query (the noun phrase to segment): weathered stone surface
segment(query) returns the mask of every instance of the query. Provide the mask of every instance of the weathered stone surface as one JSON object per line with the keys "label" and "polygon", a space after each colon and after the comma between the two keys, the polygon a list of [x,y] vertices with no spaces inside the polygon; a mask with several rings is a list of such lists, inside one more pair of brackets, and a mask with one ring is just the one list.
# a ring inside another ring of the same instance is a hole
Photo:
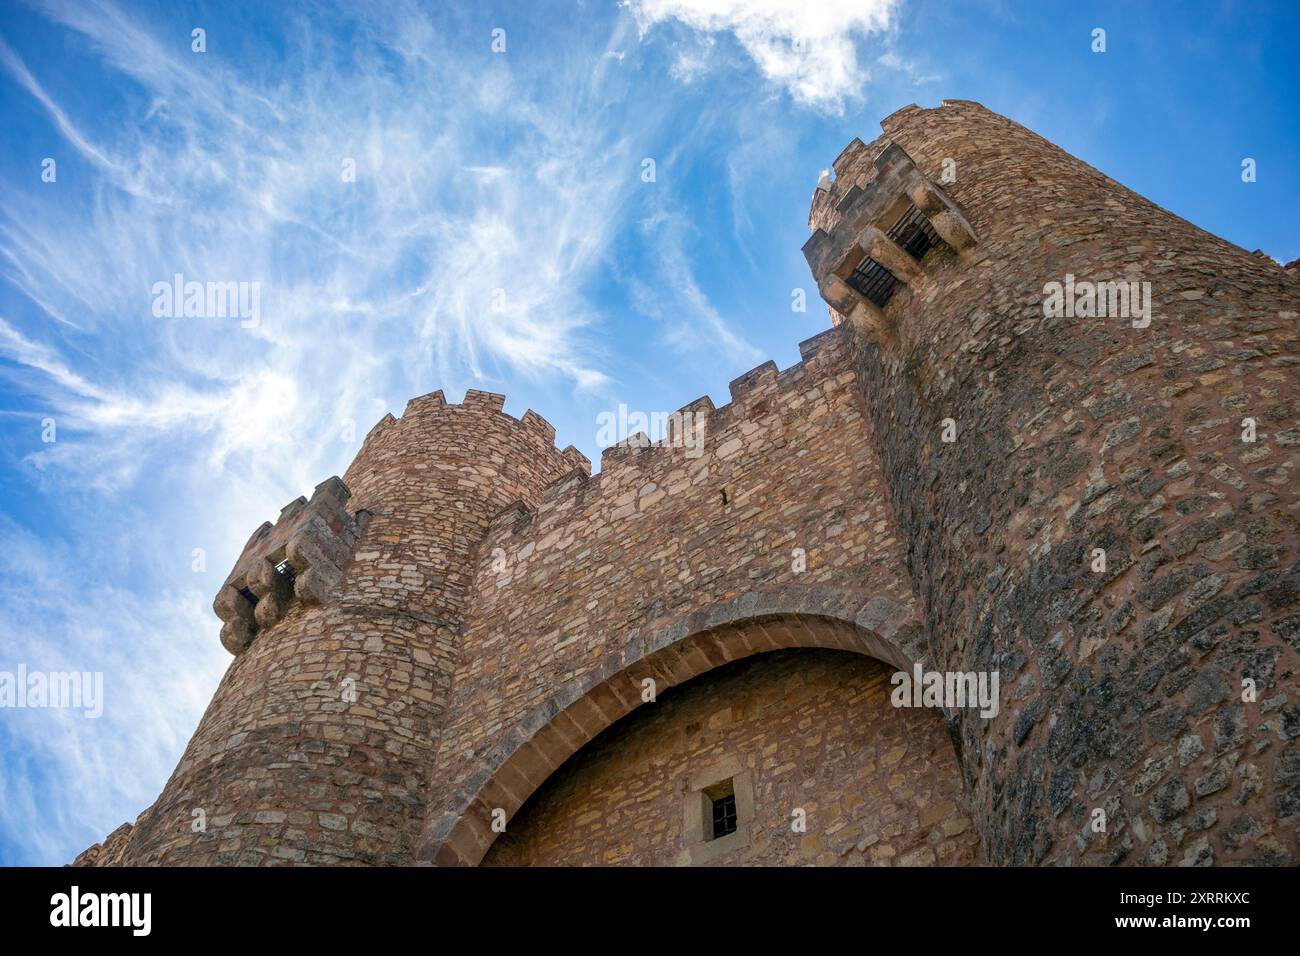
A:
{"label": "weathered stone surface", "polygon": [[339,584],[369,515],[363,510],[352,516],[344,509],[351,493],[339,478],[334,477],[317,486],[310,501],[300,497],[284,508],[276,524],[264,523],[253,535],[214,600],[213,610],[223,622],[221,642],[233,654],[243,653],[259,631],[271,628],[283,618],[296,598],[311,606],[327,602],[334,588]]}
{"label": "weathered stone surface", "polygon": [[[836,162],[837,180],[814,195],[811,226],[829,236],[841,228],[839,203],[877,177],[876,158],[899,147],[931,181],[956,170],[941,188],[971,223],[979,242],[961,255],[939,246],[924,257],[924,280],[901,287],[882,311],[884,334],[859,335],[841,314],[831,318],[853,332],[859,374],[920,609],[940,666],[961,669],[1019,657],[1040,659],[1036,682],[1024,681],[999,719],[979,722],[961,714],[962,753],[989,757],[968,771],[986,860],[1106,864],[1129,829],[1112,825],[1105,836],[1076,843],[1077,822],[1053,808],[1070,804],[1059,766],[1081,770],[1071,794],[1083,808],[1099,807],[1100,789],[1118,794],[1129,819],[1159,811],[1125,859],[1155,863],[1252,862],[1263,855],[1238,832],[1273,833],[1269,859],[1296,861],[1296,834],[1285,789],[1267,781],[1289,773],[1271,739],[1286,739],[1286,720],[1264,701],[1294,702],[1298,668],[1295,589],[1278,572],[1296,563],[1297,458],[1290,440],[1298,412],[1296,362],[1300,286],[1293,275],[1172,216],[1033,134],[973,103],[947,100],[939,109],[906,108],[883,122],[886,136],[868,145],[856,140]],[[1151,323],[1140,329],[1124,317],[1050,317],[1044,308],[1047,282],[1065,282],[1067,273],[1079,280],[1150,282]],[[1186,811],[1204,828],[1204,847],[1161,834]],[[1094,548],[1106,549],[1109,567],[1103,575],[1089,567]],[[1249,755],[1255,774],[1238,784],[1234,768]],[[956,442],[938,440],[945,417],[957,424]],[[1241,440],[1246,417],[1258,423],[1255,443]],[[1244,702],[1242,678],[1254,680],[1257,695]]]}
{"label": "weathered stone surface", "polygon": [[[737,756],[754,778],[753,816],[743,822],[744,845],[709,862],[734,865],[743,863],[796,864],[806,863],[806,834],[820,835],[827,863],[847,864],[856,850],[868,866],[919,863],[958,865],[974,862],[978,845],[965,805],[956,758],[942,724],[921,710],[894,710],[889,703],[891,669],[874,660],[837,651],[801,650],[749,658],[704,675],[612,727],[550,779],[520,814],[512,818],[483,861],[487,865],[674,865],[686,844],[681,797],[690,780]],[[807,833],[792,829],[792,812],[805,810]]]}

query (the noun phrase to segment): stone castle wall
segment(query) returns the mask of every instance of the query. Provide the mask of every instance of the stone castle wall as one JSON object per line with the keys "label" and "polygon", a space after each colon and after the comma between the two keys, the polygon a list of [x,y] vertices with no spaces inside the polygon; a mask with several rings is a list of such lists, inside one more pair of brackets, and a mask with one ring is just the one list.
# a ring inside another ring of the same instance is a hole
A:
{"label": "stone castle wall", "polygon": [[[450,718],[444,731],[435,778],[448,791],[429,835],[431,858],[477,799],[478,836],[490,842],[487,818],[499,806],[510,814],[568,753],[545,753],[536,767],[504,788],[495,785],[504,759],[515,756],[556,714],[596,707],[564,744],[571,752],[640,700],[641,681],[650,675],[660,690],[694,673],[644,670],[650,636],[677,628],[664,642],[672,646],[709,627],[697,612],[752,594],[831,586],[889,602],[895,615],[912,618],[911,592],[900,574],[901,550],[886,503],[843,337],[833,331],[804,344],[804,361],[781,373],[770,363],[733,382],[731,405],[708,409],[702,453],[693,458],[685,446],[616,447],[605,452],[598,477],[577,476],[548,489],[535,513],[506,513],[490,530],[478,554],[474,591],[477,599],[465,629]],[[462,855],[472,863],[485,846]]]}

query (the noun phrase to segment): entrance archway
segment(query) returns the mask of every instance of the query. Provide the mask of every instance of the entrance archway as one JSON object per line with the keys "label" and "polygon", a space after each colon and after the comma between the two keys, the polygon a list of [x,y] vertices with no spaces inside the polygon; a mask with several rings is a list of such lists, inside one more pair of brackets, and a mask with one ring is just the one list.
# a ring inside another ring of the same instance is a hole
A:
{"label": "entrance archway", "polygon": [[478,865],[497,834],[492,821],[511,818],[538,787],[577,751],[618,720],[643,704],[647,686],[659,693],[727,663],[759,653],[790,648],[829,648],[864,654],[906,671],[927,660],[920,631],[907,609],[891,599],[838,589],[788,587],[766,592],[750,592],[731,601],[705,607],[665,625],[628,647],[621,660],[614,660],[563,687],[533,711],[496,746],[478,757],[478,766],[452,795],[447,808],[428,822],[419,858],[437,865]]}
{"label": "entrance archway", "polygon": [[977,831],[969,810],[957,756],[942,715],[930,708],[895,708],[891,701],[893,666],[849,651],[801,648],[758,654],[721,666],[662,693],[655,702],[635,709],[577,752],[531,796],[489,848],[481,865],[517,866],[886,865],[971,865],[978,855]]}

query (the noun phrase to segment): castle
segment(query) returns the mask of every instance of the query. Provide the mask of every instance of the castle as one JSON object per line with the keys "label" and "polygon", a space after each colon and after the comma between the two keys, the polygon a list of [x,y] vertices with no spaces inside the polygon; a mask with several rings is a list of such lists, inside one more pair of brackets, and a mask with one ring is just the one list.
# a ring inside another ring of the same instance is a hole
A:
{"label": "castle", "polygon": [[[1298,272],[1214,237],[1145,200],[1028,130],[967,100],[896,111],[873,143],[851,142],[814,192],[806,256],[834,326],[800,345],[802,362],[782,371],[769,362],[738,377],[725,407],[699,398],[657,443],[630,442],[605,450],[598,475],[539,415],[506,416],[501,395],[472,390],[456,405],[435,391],[375,425],[343,478],[330,478],[254,533],[214,602],[232,662],[173,775],[152,807],[77,858],[78,864],[610,864],[1027,865],[1296,863],[1300,819],[1300,536],[1297,532]],[[996,706],[893,706],[897,672],[996,675]],[[1121,293],[1149,289],[1147,322]],[[675,429],[701,426],[705,430],[693,456]],[[1073,308],[1044,307],[1054,282]]]}

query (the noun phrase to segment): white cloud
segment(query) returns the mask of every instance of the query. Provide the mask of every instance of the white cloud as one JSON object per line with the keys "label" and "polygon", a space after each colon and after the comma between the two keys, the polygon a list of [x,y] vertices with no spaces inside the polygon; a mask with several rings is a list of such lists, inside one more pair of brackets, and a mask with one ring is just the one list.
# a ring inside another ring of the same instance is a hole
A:
{"label": "white cloud", "polygon": [[[37,414],[57,417],[61,441],[27,456],[48,483],[62,474],[80,488],[122,490],[145,468],[203,461],[207,480],[224,482],[208,500],[247,513],[252,502],[230,494],[233,475],[294,492],[345,466],[349,449],[336,439],[348,421],[360,433],[410,396],[441,387],[452,395],[470,385],[502,388],[506,380],[557,381],[583,391],[606,387],[602,342],[592,331],[604,320],[585,292],[600,273],[638,171],[630,134],[643,136],[663,118],[644,110],[632,126],[601,118],[620,95],[604,71],[620,66],[598,49],[599,67],[561,56],[541,84],[515,75],[508,57],[486,57],[486,66],[448,70],[464,58],[413,6],[362,11],[369,46],[352,46],[305,23],[282,56],[296,69],[233,70],[220,55],[195,56],[184,41],[157,35],[147,21],[110,4],[69,3],[43,11],[99,56],[98,68],[123,78],[125,117],[76,119],[57,83],[41,81],[9,46],[0,47],[0,70],[34,99],[74,148],[93,162],[104,182],[92,203],[74,199],[82,187],[15,188],[0,215],[0,273],[59,325],[8,313],[0,326],[0,354],[33,373],[21,380]],[[150,314],[152,284],[178,272],[198,281],[260,281],[263,293],[261,326],[246,330],[233,321],[157,319]],[[616,24],[607,49],[624,47],[629,23]],[[356,162],[356,182],[343,181],[344,159]]]}
{"label": "white cloud", "polygon": [[[643,31],[671,19],[703,34],[732,33],[767,80],[787,90],[797,103],[833,113],[841,113],[844,99],[857,95],[870,76],[860,64],[856,45],[858,38],[886,32],[891,27],[899,0],[828,0],[814,3],[807,0],[625,0]],[[684,50],[675,71],[680,76],[695,76],[702,64],[699,50]]]}
{"label": "white cloud", "polygon": [[[436,47],[389,69],[377,47],[374,62],[339,71],[327,36],[307,35],[299,87],[243,76],[189,53],[187,44],[164,44],[145,27],[112,6],[71,4],[51,8],[48,14],[81,35],[108,65],[144,87],[149,109],[137,120],[97,134],[118,140],[104,146],[68,118],[67,112],[8,48],[0,49],[0,65],[46,107],[70,142],[98,161],[111,185],[89,223],[71,214],[21,209],[0,220],[0,244],[11,280],[38,295],[51,314],[78,314],[109,296],[120,324],[139,333],[148,287],[178,271],[201,281],[260,280],[278,309],[257,332],[173,328],[160,330],[178,374],[202,372],[221,378],[252,361],[291,375],[303,367],[347,373],[340,365],[387,333],[419,344],[405,353],[402,371],[412,392],[463,374],[493,375],[488,361],[534,378],[560,374],[583,386],[602,380],[581,335],[594,318],[579,293],[609,235],[626,179],[615,166],[623,146],[590,117],[558,126],[501,61],[487,70],[447,71]],[[419,15],[410,11],[400,22],[373,22],[380,45],[420,35],[437,47],[432,31],[418,28]],[[356,182],[344,183],[340,171],[345,158],[356,162]],[[421,109],[410,109],[412,88],[429,91]],[[493,310],[493,291],[507,289],[506,309]],[[491,152],[493,162],[460,166],[465,158]],[[495,140],[508,128],[512,145],[502,150]],[[574,170],[595,168],[599,176],[577,177]],[[349,303],[372,303],[364,315]],[[578,89],[578,100],[597,92]]]}
{"label": "white cloud", "polygon": [[890,69],[904,74],[913,86],[935,82],[941,78],[940,74],[925,71],[914,62],[903,58],[895,51],[889,50],[879,56],[877,62]]}
{"label": "white cloud", "polygon": [[115,172],[120,171],[120,165],[87,140],[60,107],[50,97],[28,70],[22,61],[0,37],[0,63],[18,82],[26,91],[44,107],[66,141],[73,145],[83,156],[107,170]]}

